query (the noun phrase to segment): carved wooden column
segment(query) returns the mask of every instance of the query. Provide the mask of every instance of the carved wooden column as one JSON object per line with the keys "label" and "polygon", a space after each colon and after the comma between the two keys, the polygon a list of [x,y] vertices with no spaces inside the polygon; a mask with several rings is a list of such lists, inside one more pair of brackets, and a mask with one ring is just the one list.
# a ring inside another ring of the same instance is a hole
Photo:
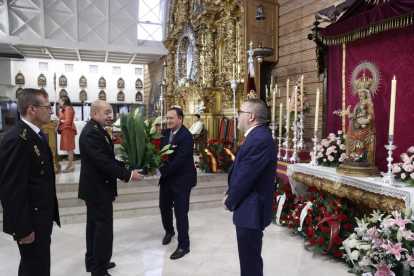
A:
{"label": "carved wooden column", "polygon": [[215,79],[214,79],[216,63],[215,65],[215,51],[214,53],[215,45],[215,35],[213,30],[211,29],[207,29],[206,32],[206,39],[205,43],[206,47],[205,68],[205,82],[207,87],[214,87],[215,85]]}

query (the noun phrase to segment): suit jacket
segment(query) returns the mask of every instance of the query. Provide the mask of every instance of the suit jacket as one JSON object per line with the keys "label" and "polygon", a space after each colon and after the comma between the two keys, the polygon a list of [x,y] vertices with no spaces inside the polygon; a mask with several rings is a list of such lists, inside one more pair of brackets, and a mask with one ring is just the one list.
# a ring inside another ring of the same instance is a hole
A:
{"label": "suit jacket", "polygon": [[78,197],[88,202],[95,203],[106,203],[113,202],[117,194],[117,178],[125,182],[129,182],[131,175],[131,171],[125,168],[125,163],[115,159],[114,146],[108,133],[100,124],[92,118],[83,129],[80,136],[79,141],[81,160],[81,167]]}
{"label": "suit jacket", "polygon": [[237,153],[236,158],[229,171],[228,180],[229,190],[227,191],[228,197],[225,203],[230,211],[234,211],[233,222],[237,226],[254,229],[263,229],[270,224],[272,216],[275,179],[277,160],[276,148],[271,135],[265,125],[259,125],[251,131]]}
{"label": "suit jacket", "polygon": [[77,130],[73,120],[74,118],[74,111],[72,107],[69,106],[65,108],[63,110],[63,107],[59,115],[60,120],[61,119],[64,120],[64,123],[60,123],[58,127],[58,131],[59,135],[64,129],[70,129],[74,130],[76,136],[77,132]]}
{"label": "suit jacket", "polygon": [[48,145],[44,143],[37,133],[34,132],[32,128],[22,121],[19,121],[5,136],[0,143],[0,198],[3,209],[3,231],[8,234],[12,235],[16,241],[29,236],[34,230],[36,238],[41,238],[51,236],[54,220],[60,227],[58,204],[56,194],[55,177],[53,159],[53,155]]}
{"label": "suit jacket", "polygon": [[[196,186],[197,180],[197,175],[194,163],[193,154],[194,141],[192,135],[186,127],[183,124],[172,140],[170,149],[174,151],[172,154],[168,155],[169,163],[159,168],[161,176],[159,184],[167,183],[171,186],[174,192],[178,194],[190,191],[194,187]],[[167,129],[162,132],[163,137],[161,139],[161,148],[168,144],[169,138],[171,133],[171,129]]]}

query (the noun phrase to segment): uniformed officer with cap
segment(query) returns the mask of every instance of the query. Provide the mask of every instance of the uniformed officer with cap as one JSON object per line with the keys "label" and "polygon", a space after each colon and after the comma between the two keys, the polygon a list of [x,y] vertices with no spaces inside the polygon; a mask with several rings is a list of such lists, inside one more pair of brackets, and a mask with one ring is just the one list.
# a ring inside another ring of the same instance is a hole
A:
{"label": "uniformed officer with cap", "polygon": [[53,110],[48,99],[48,94],[42,90],[32,89],[23,89],[18,99],[18,110],[21,115],[21,119],[4,137],[0,144],[0,198],[3,209],[3,232],[12,235],[18,246],[21,257],[18,276],[50,276],[50,254],[51,236],[54,220],[60,227],[58,204],[56,194],[55,177],[52,151],[47,143],[45,135],[41,129],[42,126],[49,123]]}

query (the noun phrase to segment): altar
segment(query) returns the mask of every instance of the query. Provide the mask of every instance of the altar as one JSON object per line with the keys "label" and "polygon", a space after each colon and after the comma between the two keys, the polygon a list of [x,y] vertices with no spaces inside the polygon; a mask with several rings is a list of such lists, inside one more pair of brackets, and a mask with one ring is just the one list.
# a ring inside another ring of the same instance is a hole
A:
{"label": "altar", "polygon": [[[74,153],[79,155],[80,154],[79,145],[79,138],[82,130],[86,124],[86,122],[84,121],[74,121],[77,131],[77,135],[75,137],[75,148]],[[59,134],[57,134],[57,143],[58,155],[67,155],[67,151],[61,151],[60,149],[60,145],[61,135]]]}
{"label": "altar", "polygon": [[292,192],[299,196],[305,194],[307,187],[313,187],[323,191],[336,197],[347,198],[356,203],[368,209],[379,209],[390,213],[395,210],[403,212],[409,207],[414,208],[414,188],[396,188],[382,182],[382,177],[377,177],[373,178],[344,176],[336,173],[336,168],[317,166],[312,166],[309,164],[292,164],[287,167],[287,172],[292,188]]}

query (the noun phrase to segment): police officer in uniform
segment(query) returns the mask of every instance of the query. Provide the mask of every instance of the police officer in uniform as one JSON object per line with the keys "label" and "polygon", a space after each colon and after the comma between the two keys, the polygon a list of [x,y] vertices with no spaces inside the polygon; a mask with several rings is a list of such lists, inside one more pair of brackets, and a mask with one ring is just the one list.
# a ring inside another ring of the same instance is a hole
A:
{"label": "police officer in uniform", "polygon": [[86,240],[87,246],[87,251],[85,255],[86,272],[92,272],[92,276],[104,276],[108,275],[108,269],[115,267],[115,263],[109,261],[112,255],[113,237],[113,207],[112,203],[117,195],[117,179],[127,182],[131,180],[141,180],[145,177],[140,174],[138,170],[131,171],[126,168],[126,164],[115,159],[114,146],[109,135],[103,127],[111,125],[112,113],[112,108],[109,103],[98,99],[91,104],[91,119],[87,125],[82,130],[79,141],[81,158],[81,167],[78,197],[86,202],[87,210]]}
{"label": "police officer in uniform", "polygon": [[51,235],[54,221],[60,226],[57,197],[56,196],[55,177],[53,159],[53,154],[40,127],[49,123],[53,110],[48,99],[48,93],[35,89],[23,89],[18,99],[18,110],[21,115],[21,119],[5,136],[0,145],[0,198],[3,209],[3,232],[12,235],[18,246],[21,257],[18,276],[50,276],[50,253]]}

